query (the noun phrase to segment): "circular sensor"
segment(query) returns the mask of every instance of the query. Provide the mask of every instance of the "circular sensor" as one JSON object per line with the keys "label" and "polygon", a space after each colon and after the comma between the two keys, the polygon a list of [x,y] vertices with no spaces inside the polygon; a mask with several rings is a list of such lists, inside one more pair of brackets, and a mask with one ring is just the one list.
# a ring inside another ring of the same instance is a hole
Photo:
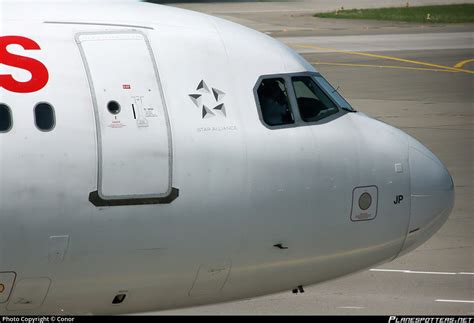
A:
{"label": "circular sensor", "polygon": [[114,101],[109,101],[107,105],[107,108],[110,113],[115,115],[119,113],[121,109],[120,104],[118,102]]}
{"label": "circular sensor", "polygon": [[366,192],[362,194],[359,199],[359,205],[360,209],[365,211],[366,210],[371,207],[372,202],[372,198],[370,194]]}
{"label": "circular sensor", "polygon": [[0,284],[0,293],[3,293],[4,289],[5,291],[5,286],[2,284]]}

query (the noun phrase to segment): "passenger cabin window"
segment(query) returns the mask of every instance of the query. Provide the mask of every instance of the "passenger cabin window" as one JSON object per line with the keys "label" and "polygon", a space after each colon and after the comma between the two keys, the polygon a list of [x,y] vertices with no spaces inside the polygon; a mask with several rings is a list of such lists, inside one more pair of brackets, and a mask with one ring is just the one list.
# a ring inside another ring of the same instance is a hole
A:
{"label": "passenger cabin window", "polygon": [[308,76],[300,76],[291,78],[293,85],[301,117],[305,122],[312,122],[320,120],[328,116],[338,112],[338,108],[316,83],[312,77]]}
{"label": "passenger cabin window", "polygon": [[269,79],[264,79],[261,83],[257,91],[263,121],[270,126],[276,126],[290,124],[294,124],[294,117],[291,108],[287,90],[285,80],[282,78],[273,78]]}
{"label": "passenger cabin window", "polygon": [[50,104],[46,103],[38,103],[34,109],[35,119],[35,123],[38,129],[42,131],[50,131],[54,128],[55,124],[55,115],[53,107]]}
{"label": "passenger cabin window", "polygon": [[6,105],[4,104],[0,104],[0,132],[7,132],[11,129],[12,125],[12,119],[11,112],[10,108]]}

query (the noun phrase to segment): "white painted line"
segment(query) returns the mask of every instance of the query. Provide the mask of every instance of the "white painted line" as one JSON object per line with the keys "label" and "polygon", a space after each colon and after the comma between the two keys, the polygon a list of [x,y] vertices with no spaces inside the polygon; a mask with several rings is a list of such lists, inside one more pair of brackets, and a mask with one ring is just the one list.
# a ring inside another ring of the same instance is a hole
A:
{"label": "white painted line", "polygon": [[377,272],[396,272],[400,273],[417,274],[422,274],[441,275],[456,275],[461,273],[449,272],[439,272],[419,271],[404,270],[384,269],[370,269],[370,271]]}
{"label": "white painted line", "polygon": [[387,269],[370,269],[370,271],[379,272],[395,272],[406,273],[409,271],[405,270],[401,270]]}
{"label": "white painted line", "polygon": [[416,271],[408,271],[409,273],[420,274],[424,274],[441,275],[455,275],[458,273],[450,272],[432,272]]}
{"label": "white painted line", "polygon": [[342,306],[337,308],[344,309],[363,309],[366,307],[351,306]]}
{"label": "white painted line", "polygon": [[470,300],[450,300],[442,299],[438,299],[434,301],[439,302],[443,302],[460,303],[474,303],[474,301]]}
{"label": "white painted line", "polygon": [[463,275],[474,275],[474,273],[470,272],[461,272],[458,274]]}

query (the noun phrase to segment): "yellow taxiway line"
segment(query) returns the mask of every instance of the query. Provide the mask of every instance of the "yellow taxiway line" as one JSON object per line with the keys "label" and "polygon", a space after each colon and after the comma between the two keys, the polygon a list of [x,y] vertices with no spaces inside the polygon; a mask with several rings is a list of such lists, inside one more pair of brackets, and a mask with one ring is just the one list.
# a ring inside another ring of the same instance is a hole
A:
{"label": "yellow taxiway line", "polygon": [[463,72],[471,74],[474,74],[474,71],[458,68],[441,65],[424,62],[399,58],[391,56],[381,55],[369,53],[361,52],[356,52],[336,49],[330,48],[321,47],[313,45],[303,45],[299,44],[294,47],[303,48],[308,48],[320,50],[325,51],[329,51],[336,52],[353,55],[363,56],[382,59],[395,61],[413,64],[419,65],[426,66],[438,69],[451,70],[449,71]]}
{"label": "yellow taxiway line", "polygon": [[443,69],[426,68],[418,67],[412,67],[400,66],[382,65],[366,64],[344,63],[334,62],[330,62],[314,61],[316,62],[311,62],[311,64],[318,65],[333,65],[338,66],[359,67],[366,67],[379,68],[400,69],[408,70],[427,71],[441,72],[454,73],[458,73],[462,71],[458,71]]}
{"label": "yellow taxiway line", "polygon": [[474,62],[474,58],[472,59],[470,59],[464,60],[460,62],[458,62],[455,66],[454,64],[454,68],[462,68],[465,64],[469,63]]}

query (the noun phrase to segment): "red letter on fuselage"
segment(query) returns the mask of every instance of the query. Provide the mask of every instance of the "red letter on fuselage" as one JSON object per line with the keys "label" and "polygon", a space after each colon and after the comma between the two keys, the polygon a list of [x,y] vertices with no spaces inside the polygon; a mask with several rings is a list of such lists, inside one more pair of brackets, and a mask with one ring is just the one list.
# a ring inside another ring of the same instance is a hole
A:
{"label": "red letter on fuselage", "polygon": [[0,64],[4,64],[10,66],[15,67],[29,71],[32,75],[31,79],[26,82],[18,82],[10,74],[0,74],[0,88],[4,88],[9,91],[19,93],[26,93],[35,92],[43,88],[48,83],[49,75],[47,68],[40,62],[32,58],[17,55],[9,53],[6,49],[8,45],[15,44],[22,46],[26,50],[39,50],[41,49],[36,42],[28,38],[20,36],[0,36]]}

